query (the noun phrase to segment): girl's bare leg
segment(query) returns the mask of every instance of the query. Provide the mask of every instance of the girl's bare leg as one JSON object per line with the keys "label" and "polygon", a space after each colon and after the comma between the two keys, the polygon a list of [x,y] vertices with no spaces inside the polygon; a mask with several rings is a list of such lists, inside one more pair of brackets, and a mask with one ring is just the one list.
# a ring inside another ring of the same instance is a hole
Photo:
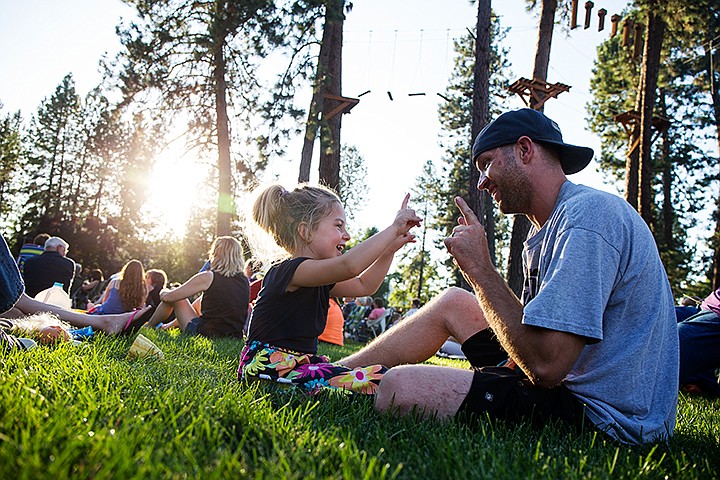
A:
{"label": "girl's bare leg", "polygon": [[193,307],[188,299],[183,299],[173,303],[176,319],[182,331],[186,329],[188,324],[195,318],[199,316],[195,309]]}
{"label": "girl's bare leg", "polygon": [[158,306],[148,322],[148,326],[153,328],[159,324],[165,321],[169,317],[173,310],[173,305],[163,302],[161,302]]}

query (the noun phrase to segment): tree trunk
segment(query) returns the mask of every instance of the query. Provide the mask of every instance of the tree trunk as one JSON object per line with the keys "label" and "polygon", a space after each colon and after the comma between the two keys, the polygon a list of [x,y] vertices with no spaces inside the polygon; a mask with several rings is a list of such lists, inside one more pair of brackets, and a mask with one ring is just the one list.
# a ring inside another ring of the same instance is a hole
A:
{"label": "tree trunk", "polygon": [[[628,148],[629,152],[626,158],[625,189],[625,199],[635,210],[639,211],[638,205],[639,191],[639,154],[640,128],[639,124],[635,123],[629,139]],[[634,111],[640,111],[644,92],[644,78],[641,74],[637,90]],[[630,149],[635,145],[635,149]]]}
{"label": "tree trunk", "polygon": [[[554,24],[554,18],[557,7],[557,0],[543,0],[538,32],[538,37],[533,74],[533,78],[545,82],[547,77]],[[525,215],[515,215],[513,224],[508,262],[507,279],[510,287],[516,295],[520,296],[523,288],[524,276],[522,265],[522,254],[527,236],[530,229],[530,223]],[[543,106],[531,97],[530,107],[539,111],[543,111]]]}
{"label": "tree trunk", "polygon": [[[673,227],[675,215],[672,203],[673,167],[670,157],[670,145],[669,130],[664,130],[662,137],[662,154],[661,163],[663,167],[662,174],[663,200],[663,220],[662,239],[663,247],[669,251],[674,251],[674,243]],[[661,88],[659,102],[662,116],[667,118],[665,91]]]}
{"label": "tree trunk", "polygon": [[226,236],[231,234],[231,225],[233,209],[231,162],[230,153],[230,141],[227,108],[225,75],[226,68],[223,50],[224,38],[216,40],[214,55],[214,79],[218,152],[218,191],[216,236]]}
{"label": "tree trunk", "polygon": [[[720,156],[720,92],[718,92],[718,83],[715,77],[715,70],[713,58],[713,45],[711,41],[709,48],[704,52],[708,60],[706,64],[707,66],[708,79],[711,89],[711,94],[718,146],[718,153]],[[712,279],[713,289],[720,288],[720,196],[718,196],[714,218],[716,223],[715,230],[712,241],[712,245],[714,250],[713,261]]]}
{"label": "tree trunk", "polygon": [[[540,19],[533,74],[533,78],[544,82],[547,81],[547,74],[549,66],[552,38],[554,26],[554,18],[557,7],[557,0],[543,0]],[[538,108],[533,98],[531,97],[530,107],[536,110],[543,111],[542,107]]]}
{"label": "tree trunk", "polygon": [[[639,150],[637,147],[626,157],[625,192],[625,200],[636,210],[638,210],[638,191],[639,169]],[[639,138],[640,134],[639,126],[637,124],[633,130],[629,143],[630,146],[634,145],[637,138]]]}
{"label": "tree trunk", "polygon": [[[427,228],[428,222],[423,222],[423,229],[421,245],[420,252],[420,258],[419,273],[417,294],[416,298],[423,298],[422,293],[423,286],[424,280],[425,256],[425,244],[427,232]],[[427,218],[428,208],[427,201],[426,199],[424,206],[423,218]]]}
{"label": "tree trunk", "polygon": [[[471,137],[471,143],[483,128],[489,123],[489,85],[491,50],[491,0],[478,0],[478,9],[476,30],[474,76],[473,85]],[[491,260],[496,264],[494,208],[493,201],[488,192],[478,190],[479,173],[471,158],[470,163],[470,176],[468,190],[468,204],[478,217],[485,228]]]}
{"label": "tree trunk", "polygon": [[660,57],[665,27],[665,23],[659,14],[655,13],[656,8],[651,4],[648,8],[646,35],[642,70],[643,84],[643,91],[641,107],[639,156],[639,178],[640,188],[638,201],[640,214],[648,225],[652,227],[652,190],[653,170],[651,154],[652,130],[652,120],[656,96],[656,92],[660,63]]}
{"label": "tree trunk", "polygon": [[[322,107],[323,117],[320,128],[321,128],[319,170],[319,182],[333,189],[339,194],[340,184],[339,180],[340,166],[340,137],[342,113],[337,113],[329,119],[328,114],[336,105],[332,102],[325,101]],[[326,92],[332,95],[341,96],[342,49],[344,12],[344,0],[327,0],[326,9],[326,20],[324,36],[327,31],[329,41],[328,54]]]}
{"label": "tree trunk", "polygon": [[333,11],[329,6],[326,6],[325,19],[325,24],[319,54],[315,80],[313,88],[313,94],[308,114],[302,152],[298,180],[299,184],[308,182],[310,178],[311,164],[315,141],[320,123],[319,114],[324,110],[324,96],[327,91],[327,87],[329,67],[329,57],[330,51],[333,47],[331,36],[333,29],[331,28]]}

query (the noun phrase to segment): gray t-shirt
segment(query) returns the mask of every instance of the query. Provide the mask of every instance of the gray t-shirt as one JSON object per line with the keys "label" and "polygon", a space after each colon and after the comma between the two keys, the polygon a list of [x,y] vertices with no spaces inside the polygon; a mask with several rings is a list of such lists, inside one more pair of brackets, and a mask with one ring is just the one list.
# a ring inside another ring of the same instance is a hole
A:
{"label": "gray t-shirt", "polygon": [[623,443],[642,443],[672,435],[675,424],[678,393],[679,348],[672,293],[651,232],[638,214],[622,198],[566,181],[562,187],[552,214],[540,231],[531,231],[524,250],[525,279],[523,324],[581,335],[587,339],[587,345],[562,383],[587,406],[587,415],[596,426]]}

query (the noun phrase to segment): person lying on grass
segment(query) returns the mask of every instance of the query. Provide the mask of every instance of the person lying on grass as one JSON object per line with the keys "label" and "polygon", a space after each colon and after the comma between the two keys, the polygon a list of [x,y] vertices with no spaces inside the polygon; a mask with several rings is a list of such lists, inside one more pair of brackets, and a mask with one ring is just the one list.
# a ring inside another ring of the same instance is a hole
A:
{"label": "person lying on grass", "polygon": [[28,335],[36,338],[40,344],[47,345],[51,345],[60,342],[65,342],[70,340],[71,336],[69,332],[72,328],[70,325],[60,320],[55,316],[47,312],[38,313],[11,320],[0,318],[0,327],[7,331],[7,333],[24,336]]}
{"label": "person lying on grass", "polygon": [[75,327],[80,328],[90,326],[95,331],[100,331],[110,335],[130,335],[136,332],[144,323],[148,321],[152,313],[152,307],[146,306],[134,311],[118,314],[94,315],[66,309],[50,304],[44,303],[34,299],[23,293],[13,308],[1,314],[0,317],[14,319],[42,312],[48,312],[53,314],[63,321]]}
{"label": "person lying on grass", "polygon": [[132,334],[145,322],[150,318],[150,306],[131,312],[114,315],[90,315],[62,308],[33,299],[25,293],[21,277],[14,260],[10,253],[3,236],[1,241],[0,246],[0,317],[14,319],[41,312],[50,312],[62,320],[76,327],[85,327],[90,326],[96,331],[101,331],[109,335],[124,334]]}
{"label": "person lying on grass", "polygon": [[[326,387],[373,395],[386,369],[380,365],[348,367],[332,363],[325,357],[317,355],[318,337],[325,329],[330,296],[358,296],[371,294],[379,288],[398,249],[416,238],[408,231],[422,221],[408,205],[409,195],[405,197],[392,225],[343,253],[349,238],[344,210],[337,195],[327,188],[303,185],[289,192],[277,184],[261,190],[252,207],[252,220],[272,237],[288,258],[275,264],[268,270],[251,316],[247,343],[242,352],[238,375],[240,379],[263,379],[294,385],[311,395]],[[254,252],[262,251],[259,243]]]}
{"label": "person lying on grass", "polygon": [[[381,410],[405,413],[416,410],[428,416],[494,418],[542,425],[553,418],[578,429],[597,429],[622,442],[637,444],[670,437],[675,427],[678,395],[678,338],[672,294],[652,233],[637,212],[620,197],[569,182],[565,176],[582,170],[592,160],[593,150],[564,143],[558,125],[538,111],[523,109],[502,114],[478,135],[472,149],[473,160],[480,171],[478,189],[488,191],[504,214],[526,214],[532,225],[522,254],[525,279],[522,300],[518,299],[492,264],[485,229],[462,198],[455,198],[461,217],[445,245],[476,295],[458,288],[448,289],[414,314],[341,363],[350,367],[376,362],[391,367],[379,387],[375,405]],[[450,335],[457,339],[474,370],[411,364],[422,362],[434,354]],[[498,342],[520,368],[496,367]]]}

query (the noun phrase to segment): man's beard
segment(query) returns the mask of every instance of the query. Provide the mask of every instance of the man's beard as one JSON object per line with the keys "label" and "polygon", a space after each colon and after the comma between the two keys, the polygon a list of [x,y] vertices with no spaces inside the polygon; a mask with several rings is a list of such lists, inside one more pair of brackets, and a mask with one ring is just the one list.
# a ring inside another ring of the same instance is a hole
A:
{"label": "man's beard", "polygon": [[526,214],[530,212],[531,198],[531,182],[529,178],[517,165],[517,160],[514,155],[507,158],[506,165],[506,169],[501,179],[495,182],[501,194],[501,200],[499,204],[500,211],[504,214],[515,214],[519,213]]}

